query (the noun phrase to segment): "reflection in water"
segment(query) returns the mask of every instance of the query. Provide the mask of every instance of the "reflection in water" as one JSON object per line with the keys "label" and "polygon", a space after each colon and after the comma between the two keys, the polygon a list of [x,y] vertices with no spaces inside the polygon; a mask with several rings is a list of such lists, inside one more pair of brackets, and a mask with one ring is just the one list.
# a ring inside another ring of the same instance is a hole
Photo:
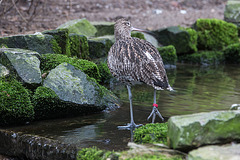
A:
{"label": "reflection in water", "polygon": [[[234,66],[203,67],[187,65],[178,65],[176,69],[167,70],[170,84],[175,90],[175,92],[163,91],[157,91],[157,102],[159,105],[159,110],[166,120],[169,116],[216,110],[227,110],[234,103],[240,104],[240,66]],[[99,148],[111,150],[122,150],[127,148],[127,144],[131,139],[131,132],[127,130],[118,130],[116,126],[124,125],[130,122],[129,105],[127,90],[125,86],[119,85],[113,85],[112,91],[123,101],[123,105],[115,111],[102,113],[86,116],[77,117],[65,119],[47,120],[48,121],[35,122],[31,125],[19,127],[11,128],[12,130],[21,131],[27,133],[34,134],[60,140],[67,143],[75,144],[80,147],[90,147],[94,145],[99,147]],[[142,124],[151,123],[146,120],[152,109],[153,97],[153,88],[145,85],[137,85],[132,87],[134,120],[138,124]],[[161,122],[160,118],[157,117],[156,121]]]}

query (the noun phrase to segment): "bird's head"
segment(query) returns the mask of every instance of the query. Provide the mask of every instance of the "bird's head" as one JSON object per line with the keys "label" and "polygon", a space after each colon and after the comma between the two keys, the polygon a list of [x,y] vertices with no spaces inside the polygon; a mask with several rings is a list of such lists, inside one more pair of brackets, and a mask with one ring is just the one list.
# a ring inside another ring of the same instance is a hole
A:
{"label": "bird's head", "polygon": [[148,33],[150,32],[145,30],[139,29],[132,27],[131,22],[124,18],[120,18],[122,19],[118,19],[115,24],[114,27],[114,31],[115,39],[117,40],[129,37],[131,37],[131,32],[134,31],[138,31]]}

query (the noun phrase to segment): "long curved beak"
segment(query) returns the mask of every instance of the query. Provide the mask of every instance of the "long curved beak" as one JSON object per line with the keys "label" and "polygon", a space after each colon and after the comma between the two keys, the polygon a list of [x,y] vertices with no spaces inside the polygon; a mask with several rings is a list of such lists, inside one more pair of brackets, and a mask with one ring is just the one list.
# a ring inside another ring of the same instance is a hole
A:
{"label": "long curved beak", "polygon": [[145,30],[132,27],[131,30],[132,31],[137,31],[146,33],[154,36],[155,34],[153,32]]}

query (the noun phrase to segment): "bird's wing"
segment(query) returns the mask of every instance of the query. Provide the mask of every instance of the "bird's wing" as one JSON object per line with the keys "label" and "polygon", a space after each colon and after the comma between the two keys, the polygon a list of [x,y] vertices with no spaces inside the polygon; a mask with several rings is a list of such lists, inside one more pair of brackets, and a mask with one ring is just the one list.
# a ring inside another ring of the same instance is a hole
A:
{"label": "bird's wing", "polygon": [[116,42],[109,51],[108,62],[110,70],[114,76],[119,77],[125,76],[126,77],[133,81],[140,81],[152,86],[157,89],[163,89],[168,87],[168,80],[161,57],[158,51],[150,42],[136,38],[131,38],[129,39],[121,40]]}

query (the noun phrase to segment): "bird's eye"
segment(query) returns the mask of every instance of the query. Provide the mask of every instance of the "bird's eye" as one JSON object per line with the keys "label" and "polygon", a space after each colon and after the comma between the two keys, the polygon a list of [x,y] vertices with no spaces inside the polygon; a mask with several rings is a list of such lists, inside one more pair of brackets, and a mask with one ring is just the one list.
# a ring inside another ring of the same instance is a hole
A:
{"label": "bird's eye", "polygon": [[128,22],[124,23],[128,26],[130,26],[130,22]]}

